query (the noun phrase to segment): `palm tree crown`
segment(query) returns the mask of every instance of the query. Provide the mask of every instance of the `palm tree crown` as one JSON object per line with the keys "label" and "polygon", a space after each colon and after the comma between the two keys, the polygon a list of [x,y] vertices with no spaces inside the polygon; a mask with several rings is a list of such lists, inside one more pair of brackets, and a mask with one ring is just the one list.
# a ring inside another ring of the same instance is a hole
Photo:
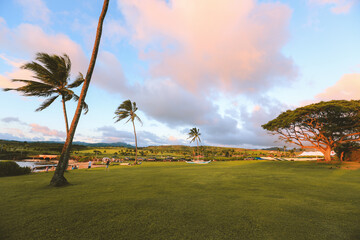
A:
{"label": "palm tree crown", "polygon": [[126,122],[126,123],[130,121],[130,119],[133,125],[135,140],[135,165],[137,162],[137,139],[135,127],[135,123],[134,122],[136,118],[142,125],[142,122],[135,112],[138,110],[137,105],[136,107],[136,102],[131,102],[131,100],[127,100],[120,104],[120,105],[115,112],[116,117],[115,115],[116,120],[115,122],[121,121],[122,120],[128,118],[128,119]]}
{"label": "palm tree crown", "polygon": [[191,139],[190,143],[194,142],[196,139],[196,141],[200,141],[201,143],[200,137],[201,133],[200,133],[199,129],[198,129],[194,127],[195,128],[190,129],[190,132],[187,134],[189,135],[188,139]]}
{"label": "palm tree crown", "polygon": [[120,104],[120,105],[115,112],[116,117],[115,115],[116,121],[114,122],[117,122],[127,118],[129,118],[126,122],[126,123],[130,121],[130,119],[133,123],[136,118],[142,125],[142,122],[135,112],[138,110],[137,105],[136,107],[136,102],[131,102],[131,100],[127,100]]}
{"label": "palm tree crown", "polygon": [[[5,88],[4,91],[14,90],[23,93],[24,96],[46,97],[47,99],[35,111],[41,111],[49,106],[60,96],[62,97],[64,116],[65,116],[66,128],[67,132],[69,131],[65,102],[72,99],[78,101],[79,97],[70,89],[80,86],[84,80],[83,76],[80,72],[78,77],[70,85],[69,83],[71,64],[70,58],[65,53],[63,56],[51,55],[44,53],[37,53],[36,58],[37,62],[33,61],[25,64],[20,68],[32,71],[36,80],[12,79],[13,82],[20,82],[25,83],[25,85],[17,88]],[[88,107],[86,103],[84,103],[85,114],[88,110]]]}

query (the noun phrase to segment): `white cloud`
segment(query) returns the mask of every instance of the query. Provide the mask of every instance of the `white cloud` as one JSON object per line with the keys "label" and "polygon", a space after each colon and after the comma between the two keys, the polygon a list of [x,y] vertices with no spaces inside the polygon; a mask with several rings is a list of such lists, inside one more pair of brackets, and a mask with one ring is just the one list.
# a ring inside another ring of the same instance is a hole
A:
{"label": "white cloud", "polygon": [[358,2],[359,4],[359,0],[309,0],[310,3],[314,4],[327,6],[331,6],[330,10],[331,10],[332,13],[337,14],[345,14],[349,12]]}
{"label": "white cloud", "polygon": [[5,131],[0,134],[0,139],[2,135],[7,137],[2,139],[16,140],[53,140],[64,141],[66,136],[66,132],[52,129],[46,126],[44,126],[34,123],[29,124],[23,121],[16,117],[5,117],[0,120],[4,123],[4,128],[0,130]]}
{"label": "white cloud", "polygon": [[41,0],[15,0],[22,6],[25,19],[25,20],[32,21],[40,21],[46,24],[50,23],[50,16],[51,12],[47,7],[45,3]]}
{"label": "white cloud", "polygon": [[[135,145],[134,133],[128,131],[118,130],[115,127],[111,126],[104,126],[97,129],[95,130],[101,133],[101,136],[100,141],[105,142],[122,142],[130,144]],[[168,144],[168,140],[166,138],[160,137],[153,133],[146,131],[138,130],[137,133],[138,146],[162,145],[167,144]]]}

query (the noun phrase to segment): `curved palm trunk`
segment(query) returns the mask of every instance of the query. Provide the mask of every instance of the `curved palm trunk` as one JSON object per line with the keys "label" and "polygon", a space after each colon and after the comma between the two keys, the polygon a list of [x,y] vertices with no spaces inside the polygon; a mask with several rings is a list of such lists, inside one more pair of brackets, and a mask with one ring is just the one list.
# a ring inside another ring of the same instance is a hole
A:
{"label": "curved palm trunk", "polygon": [[[68,135],[69,131],[68,120],[66,108],[65,104],[65,100],[64,96],[62,96],[62,100],[63,108],[64,115],[66,127],[66,135]],[[68,167],[68,162],[65,167],[65,171]]]}
{"label": "curved palm trunk", "polygon": [[135,151],[135,160],[134,164],[137,164],[137,137],[135,127],[134,121],[132,121],[134,130],[135,142],[135,148],[136,146]]}
{"label": "curved palm trunk", "polygon": [[67,113],[66,109],[64,96],[62,96],[62,100],[63,108],[64,115],[66,127],[66,134],[70,133],[69,132],[69,128],[68,121]]}
{"label": "curved palm trunk", "polygon": [[63,186],[69,184],[64,175],[68,161],[70,156],[70,152],[74,135],[75,135],[76,128],[80,118],[81,113],[87,92],[91,79],[94,68],[96,61],[102,32],[102,28],[105,16],[108,8],[109,0],[104,0],[102,11],[100,15],[97,30],[94,46],[89,66],[83,85],[80,96],[78,102],[76,111],[74,116],[64,145],[61,154],[57,167],[51,180],[50,185],[58,187],[59,186]]}
{"label": "curved palm trunk", "polygon": [[199,162],[199,157],[198,144],[198,139],[196,139],[197,143],[197,159]]}

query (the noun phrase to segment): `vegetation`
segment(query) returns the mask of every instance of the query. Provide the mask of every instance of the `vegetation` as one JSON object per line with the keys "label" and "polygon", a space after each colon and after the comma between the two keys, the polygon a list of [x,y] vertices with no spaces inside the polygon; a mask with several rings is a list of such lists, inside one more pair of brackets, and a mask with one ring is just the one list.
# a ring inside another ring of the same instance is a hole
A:
{"label": "vegetation", "polygon": [[111,167],[107,173],[104,168],[69,171],[66,176],[73,184],[68,187],[55,189],[46,186],[49,180],[49,173],[32,174],[24,176],[0,178],[0,187],[2,194],[0,200],[0,235],[4,239],[174,239],[335,239],[359,239],[360,208],[358,204],[360,197],[360,170],[329,169],[329,165],[305,162],[284,162],[238,161],[236,162],[217,162],[202,166],[183,163],[144,163],[140,166],[132,167]]}
{"label": "vegetation", "polygon": [[67,135],[65,143],[61,153],[59,161],[54,174],[49,184],[56,187],[67,185],[69,184],[65,177],[64,178],[64,173],[67,168],[72,144],[75,133],[80,117],[82,110],[85,105],[85,99],[90,83],[93,72],[95,65],[99,47],[102,32],[102,28],[106,13],[108,8],[109,0],[104,0],[102,11],[99,18],[95,41],[91,58],[86,76],[84,81],[76,110],[72,121],[71,126]]}
{"label": "vegetation", "polygon": [[[198,151],[203,156],[202,160],[216,160],[220,161],[239,160],[243,160],[247,158],[261,157],[265,156],[269,157],[293,157],[301,151],[298,149],[291,149],[285,152],[273,148],[269,150],[262,150],[235,148],[208,146],[199,146]],[[31,158],[36,158],[39,154],[60,155],[63,145],[61,142],[24,142],[0,140],[0,159],[9,160],[15,160]],[[134,160],[135,148],[126,144],[122,144],[130,147],[117,147],[119,143],[113,145],[107,144],[104,147],[102,143],[97,145],[92,144],[88,146],[84,145],[72,145],[71,159],[81,160],[92,159],[100,159],[106,157],[120,159]],[[138,148],[138,159],[146,160],[147,159],[152,159],[158,161],[175,161],[190,160],[192,159],[195,147],[180,145],[170,145],[166,146],[156,146],[142,147]]]}
{"label": "vegetation", "polygon": [[345,157],[346,159],[348,154],[349,155],[352,151],[355,151],[359,149],[360,148],[360,144],[357,142],[345,142],[347,143],[339,144],[334,148],[334,149],[340,161],[344,161]]}
{"label": "vegetation", "polygon": [[131,102],[131,100],[127,100],[120,104],[120,105],[115,112],[116,117],[115,115],[116,121],[114,122],[122,121],[120,120],[128,119],[126,122],[126,123],[130,121],[131,120],[133,127],[134,131],[135,143],[135,164],[137,164],[137,139],[135,125],[134,121],[135,121],[136,118],[142,125],[142,123],[141,119],[137,116],[136,112],[138,109],[136,105],[136,102]]}
{"label": "vegetation", "polygon": [[0,161],[0,177],[10,176],[14,176],[28,174],[31,172],[31,169],[27,167],[20,167],[16,162],[10,161]]}
{"label": "vegetation", "polygon": [[331,160],[330,152],[335,148],[342,144],[358,141],[360,140],[360,101],[356,100],[349,101],[343,100],[334,100],[327,102],[322,102],[301,107],[294,110],[288,110],[266,124],[262,125],[263,128],[274,134],[279,134],[280,138],[288,142],[293,143],[303,148],[313,148],[320,151],[324,154],[326,162]]}
{"label": "vegetation", "polygon": [[199,159],[199,152],[198,150],[199,146],[199,142],[201,142],[200,137],[201,133],[200,133],[199,129],[198,129],[194,127],[195,128],[190,129],[190,132],[187,134],[189,135],[188,139],[191,139],[190,142],[191,143],[195,141],[196,139],[197,147],[197,151],[198,161]]}
{"label": "vegetation", "polygon": [[[25,85],[17,88],[5,88],[4,91],[14,90],[22,93],[26,96],[47,97],[47,98],[36,111],[42,111],[48,107],[61,95],[66,128],[66,132],[68,133],[69,129],[66,107],[65,103],[73,98],[76,102],[79,98],[71,89],[80,86],[84,80],[81,72],[74,82],[70,84],[69,81],[71,69],[71,62],[69,57],[65,54],[62,56],[54,55],[50,55],[46,53],[37,53],[36,58],[37,62],[27,63],[20,68],[31,70],[35,75],[36,80],[11,79],[14,82],[20,82],[25,83]],[[87,104],[83,103],[87,113],[88,108]]]}
{"label": "vegetation", "polygon": [[[0,140],[0,159],[5,160],[18,160],[35,157],[41,154],[50,155],[59,155],[63,146],[63,143],[51,142],[30,142],[24,141],[25,142],[15,141]],[[73,145],[73,154],[77,153],[80,151],[85,151],[89,147],[81,145]]]}

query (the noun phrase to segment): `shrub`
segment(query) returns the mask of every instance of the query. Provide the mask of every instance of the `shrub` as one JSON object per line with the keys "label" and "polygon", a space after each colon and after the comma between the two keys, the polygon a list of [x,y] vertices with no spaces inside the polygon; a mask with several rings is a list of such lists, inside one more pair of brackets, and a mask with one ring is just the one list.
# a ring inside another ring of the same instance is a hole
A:
{"label": "shrub", "polygon": [[31,172],[31,169],[28,167],[20,167],[16,162],[10,161],[0,161],[0,177],[8,176],[12,176],[21,175],[27,174]]}
{"label": "shrub", "polygon": [[91,160],[92,160],[93,157],[89,156],[81,156],[76,160],[79,162],[87,162]]}

